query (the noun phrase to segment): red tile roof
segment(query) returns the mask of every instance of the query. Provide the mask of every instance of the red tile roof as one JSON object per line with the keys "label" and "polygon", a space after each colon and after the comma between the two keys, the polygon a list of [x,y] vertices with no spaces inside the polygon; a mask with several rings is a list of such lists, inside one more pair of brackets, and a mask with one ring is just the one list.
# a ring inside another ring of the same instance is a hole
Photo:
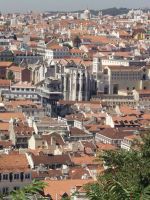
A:
{"label": "red tile roof", "polygon": [[6,80],[0,79],[0,87],[10,87],[11,83],[11,81],[10,80]]}
{"label": "red tile roof", "polygon": [[4,172],[9,171],[27,171],[29,170],[28,163],[27,159],[25,155],[20,155],[22,154],[18,155],[19,154],[15,155],[5,155],[7,154],[3,155],[1,153],[0,158],[0,171]]}
{"label": "red tile roof", "polygon": [[52,199],[55,200],[60,200],[62,199],[62,195],[66,193],[70,196],[71,192],[71,190],[75,188],[76,186],[79,187],[79,186],[81,187],[86,184],[92,182],[91,180],[84,180],[78,179],[76,180],[69,180],[53,181],[44,181],[48,184],[44,189],[44,194],[47,195],[51,195]]}

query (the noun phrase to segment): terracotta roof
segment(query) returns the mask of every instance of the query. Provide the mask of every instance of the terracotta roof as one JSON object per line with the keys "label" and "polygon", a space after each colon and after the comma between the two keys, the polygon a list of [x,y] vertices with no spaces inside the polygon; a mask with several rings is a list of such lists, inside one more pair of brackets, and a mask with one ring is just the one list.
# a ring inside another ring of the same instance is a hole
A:
{"label": "terracotta roof", "polygon": [[80,167],[72,167],[71,169],[70,167],[69,174],[69,178],[74,179],[82,179],[82,176],[86,174],[89,178],[91,177],[88,170],[84,168]]}
{"label": "terracotta roof", "polygon": [[118,129],[112,128],[108,128],[100,131],[99,132],[98,134],[100,134],[106,137],[114,140],[118,140],[122,139],[127,136],[134,134],[129,131],[123,131]]}
{"label": "terracotta roof", "polygon": [[81,141],[81,143],[84,147],[85,148],[89,148],[93,151],[97,150],[96,149],[96,145],[92,142],[94,141]]}
{"label": "terracotta roof", "polygon": [[48,165],[55,164],[70,164],[72,163],[69,155],[65,154],[66,155],[51,155],[53,156],[45,155],[37,155],[39,156],[32,155],[32,158],[35,166],[37,166],[41,164],[47,165],[50,164]]}
{"label": "terracotta roof", "polygon": [[34,133],[34,129],[31,127],[29,127],[27,123],[23,123],[20,121],[18,122],[15,124],[14,124],[13,128],[16,135],[24,135],[29,137]]}
{"label": "terracotta roof", "polygon": [[100,118],[106,118],[106,113],[96,112],[98,113],[85,113],[85,117],[88,118],[93,118],[91,117]]}
{"label": "terracotta roof", "polygon": [[72,160],[75,165],[82,165],[86,164],[87,165],[96,164],[95,160],[97,159],[93,156],[89,156],[85,155],[84,156],[78,157],[72,157]]}
{"label": "terracotta roof", "polygon": [[142,117],[144,120],[150,120],[150,113],[146,113],[148,114],[143,114]]}
{"label": "terracotta roof", "polygon": [[5,62],[1,61],[0,62],[0,67],[6,67],[6,68],[11,66],[13,63],[12,62],[8,62],[4,61]]}
{"label": "terracotta roof", "polygon": [[70,128],[70,135],[73,136],[87,135],[88,134],[84,131],[75,127],[71,127],[73,128]]}
{"label": "terracotta roof", "polygon": [[115,40],[112,39],[104,36],[99,36],[89,35],[85,35],[81,38],[86,38],[91,40],[92,43],[102,43],[106,44],[109,43],[113,43]]}
{"label": "terracotta roof", "polygon": [[123,138],[126,139],[132,141],[136,139],[141,139],[140,135],[139,135],[133,134],[135,135],[130,135]]}
{"label": "terracotta roof", "polygon": [[130,36],[129,33],[123,30],[119,30],[119,35],[122,36]]}
{"label": "terracotta roof", "polygon": [[8,148],[12,145],[12,141],[8,141],[4,140],[6,141],[0,141],[0,147],[4,148]]}
{"label": "terracotta roof", "polygon": [[8,69],[11,70],[13,72],[20,72],[25,69],[25,68],[17,66],[12,66]]}
{"label": "terracotta roof", "polygon": [[65,118],[66,119],[70,121],[78,120],[79,121],[84,121],[85,120],[86,122],[86,119],[82,113],[80,113],[76,114],[66,115]]}
{"label": "terracotta roof", "polygon": [[110,144],[99,143],[96,143],[97,146],[99,150],[107,150],[105,151],[110,150],[115,150],[118,148],[114,145]]}
{"label": "terracotta roof", "polygon": [[85,52],[79,49],[72,49],[71,48],[70,53],[76,53],[83,54]]}
{"label": "terracotta roof", "polygon": [[5,103],[6,108],[9,107],[7,108],[11,107],[16,109],[18,106],[25,107],[25,106],[28,107],[32,106],[36,107],[40,106],[35,103],[29,100],[16,100],[14,101],[10,101]]}
{"label": "terracotta roof", "polygon": [[115,56],[123,57],[124,59],[124,57],[127,58],[133,56],[131,52],[125,52],[117,51],[119,52],[115,52]]}
{"label": "terracotta roof", "polygon": [[61,46],[58,44],[51,44],[53,45],[49,44],[47,48],[47,49],[54,50],[54,51],[57,50],[62,50],[69,49],[63,46]]}
{"label": "terracotta roof", "polygon": [[4,122],[0,122],[0,131],[8,131],[9,127],[9,123]]}
{"label": "terracotta roof", "polygon": [[86,184],[91,182],[91,180],[84,180],[79,179],[75,180],[69,180],[53,181],[44,181],[48,184],[44,189],[44,194],[47,195],[51,195],[52,199],[55,200],[60,200],[62,199],[62,195],[66,193],[69,195],[70,195],[71,191],[72,188],[73,190],[76,186],[80,187],[79,186],[81,187]]}
{"label": "terracotta roof", "polygon": [[92,132],[96,132],[102,129],[107,128],[112,128],[108,125],[103,125],[99,124],[101,125],[97,124],[89,124],[84,127],[87,127],[85,128],[89,130],[88,131]]}
{"label": "terracotta roof", "polygon": [[139,94],[142,94],[140,95],[145,94],[149,94],[150,96],[150,90],[148,89],[144,90],[138,90]]}
{"label": "terracotta roof", "polygon": [[0,87],[10,87],[11,83],[11,81],[10,80],[6,80],[0,79]]}
{"label": "terracotta roof", "polygon": [[128,126],[132,126],[137,125],[138,126],[139,125],[138,122],[138,118],[137,117],[133,115],[134,116],[127,115],[125,116],[113,116],[112,119],[115,125],[118,126],[116,125],[121,126],[126,126],[124,125]]}
{"label": "terracotta roof", "polygon": [[121,112],[122,113],[126,115],[139,115],[140,113],[141,112],[137,110],[130,107],[126,105],[122,105],[124,106],[120,106],[120,108],[119,108]]}
{"label": "terracotta roof", "polygon": [[45,180],[45,178],[50,177],[48,178],[55,179],[58,177],[59,178],[63,176],[62,171],[60,170],[51,169],[49,170],[39,172],[41,171],[36,172],[38,171],[32,171],[32,178],[42,179]]}
{"label": "terracotta roof", "polygon": [[0,120],[5,121],[10,121],[11,117],[13,119],[19,119],[25,121],[25,115],[24,117],[23,113],[17,113],[11,112],[13,113],[9,112],[11,113],[6,112],[4,113],[0,113]]}
{"label": "terracotta roof", "polygon": [[1,153],[0,158],[0,171],[4,172],[9,171],[27,171],[29,170],[28,166],[28,162],[26,156],[21,154],[17,155],[19,154],[15,155],[5,155],[7,154],[3,155]]}

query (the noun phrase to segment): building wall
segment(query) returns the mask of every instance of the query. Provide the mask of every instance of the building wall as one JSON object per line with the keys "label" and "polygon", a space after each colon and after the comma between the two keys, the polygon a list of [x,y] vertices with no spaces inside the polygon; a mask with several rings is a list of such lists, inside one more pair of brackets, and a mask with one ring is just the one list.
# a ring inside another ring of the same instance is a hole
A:
{"label": "building wall", "polygon": [[[32,135],[30,139],[28,141],[28,148],[31,149],[36,149],[35,140],[34,135]],[[39,144],[39,146],[40,146],[40,145]]]}
{"label": "building wall", "polygon": [[[24,172],[23,175],[22,174],[21,176],[21,172],[17,172],[3,173],[5,172],[1,173],[0,188],[0,193],[4,194],[3,193],[4,188],[8,188],[8,193],[12,191],[17,187],[17,188],[21,188],[25,186],[26,185],[30,184],[32,181],[31,173],[30,171],[28,172]],[[8,180],[3,180],[3,175],[5,175],[8,174]],[[18,179],[14,179],[14,174],[18,174],[19,176],[19,178]],[[10,181],[10,173],[12,177],[12,181]],[[29,178],[26,178],[26,174],[28,176],[29,174]],[[22,175],[23,177],[23,178],[21,181],[21,177]]]}
{"label": "building wall", "polygon": [[91,78],[87,71],[85,69],[81,69],[73,68],[74,69],[70,69],[68,73],[67,71],[64,76],[63,83],[63,87],[64,99],[67,100],[74,101],[79,100],[77,101],[89,100],[91,95],[92,86],[91,85],[92,83]]}
{"label": "building wall", "polygon": [[25,82],[31,82],[31,71],[30,70],[26,68],[27,69],[22,70],[21,79],[22,83],[23,82],[27,81]]}
{"label": "building wall", "polygon": [[6,73],[7,75],[6,71],[7,73],[7,68],[5,67],[0,67],[0,79],[6,79]]}

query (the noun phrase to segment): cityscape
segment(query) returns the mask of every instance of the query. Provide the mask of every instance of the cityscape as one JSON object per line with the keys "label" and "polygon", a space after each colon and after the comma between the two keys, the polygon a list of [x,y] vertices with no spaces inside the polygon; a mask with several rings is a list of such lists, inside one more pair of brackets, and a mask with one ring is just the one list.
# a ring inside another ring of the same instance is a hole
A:
{"label": "cityscape", "polygon": [[79,5],[75,9],[64,3],[64,7],[48,11],[47,4],[43,2],[46,11],[36,11],[32,7],[24,12],[23,4],[19,12],[17,3],[15,12],[8,4],[6,11],[3,9],[0,15],[0,200],[88,200],[150,200],[150,11],[148,4],[135,6],[119,7],[98,6],[94,7]]}

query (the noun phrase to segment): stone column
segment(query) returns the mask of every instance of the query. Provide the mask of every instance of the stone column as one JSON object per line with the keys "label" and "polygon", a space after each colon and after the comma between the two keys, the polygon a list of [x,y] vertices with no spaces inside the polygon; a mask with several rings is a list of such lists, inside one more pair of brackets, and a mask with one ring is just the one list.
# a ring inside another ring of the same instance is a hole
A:
{"label": "stone column", "polygon": [[85,100],[88,101],[89,99],[90,94],[91,90],[90,85],[90,79],[88,74],[86,71],[85,76]]}
{"label": "stone column", "polygon": [[67,100],[67,74],[65,74],[64,77],[63,86],[64,84],[63,94],[64,92],[64,100]]}
{"label": "stone column", "polygon": [[78,101],[82,101],[83,99],[83,77],[81,72],[80,71],[79,84],[79,90]]}
{"label": "stone column", "polygon": [[76,70],[73,74],[72,81],[72,100],[76,101],[74,100],[76,100],[77,92],[77,72]]}
{"label": "stone column", "polygon": [[69,75],[69,85],[70,87],[68,93],[69,91],[69,100],[72,101],[73,99],[73,87],[72,89],[73,83],[73,72],[71,70],[71,73]]}

